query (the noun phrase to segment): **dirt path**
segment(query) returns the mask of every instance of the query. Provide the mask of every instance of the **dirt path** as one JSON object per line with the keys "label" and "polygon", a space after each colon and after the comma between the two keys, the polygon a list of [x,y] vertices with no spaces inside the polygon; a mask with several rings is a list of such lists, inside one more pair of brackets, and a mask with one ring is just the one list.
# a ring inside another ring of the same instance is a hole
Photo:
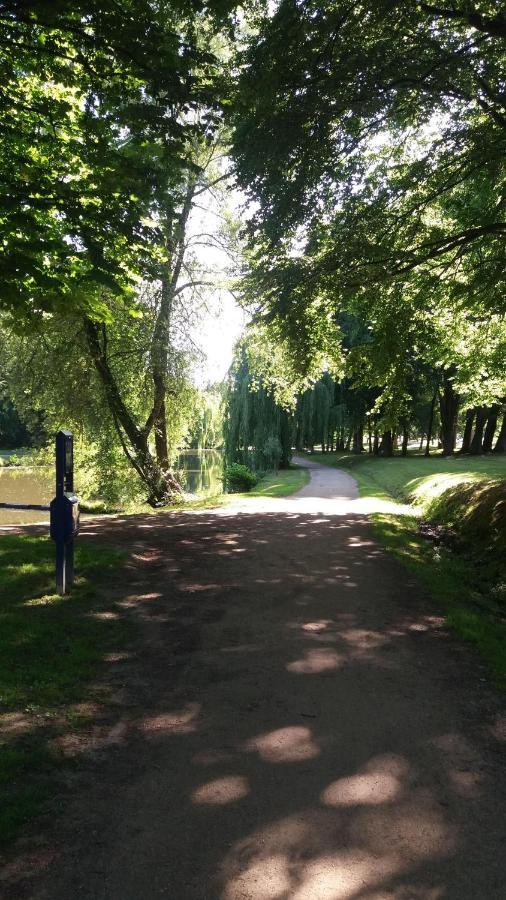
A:
{"label": "dirt path", "polygon": [[144,639],[134,659],[110,664],[117,687],[117,707],[108,737],[82,777],[74,800],[58,825],[55,856],[44,874],[25,884],[23,896],[51,900],[333,900],[505,900],[505,719],[473,653],[448,635],[431,606],[406,573],[374,543],[366,517],[359,512],[355,482],[347,474],[311,464],[311,483],[292,499],[246,502],[242,507],[199,513],[86,522],[81,540],[124,542],[132,552],[124,581],[117,589],[119,599],[138,611]]}

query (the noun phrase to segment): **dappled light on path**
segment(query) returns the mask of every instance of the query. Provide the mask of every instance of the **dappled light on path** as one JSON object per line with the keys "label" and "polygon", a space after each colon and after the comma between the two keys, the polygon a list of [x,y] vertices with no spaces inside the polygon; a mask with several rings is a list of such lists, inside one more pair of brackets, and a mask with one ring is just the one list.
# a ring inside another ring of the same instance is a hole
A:
{"label": "dappled light on path", "polygon": [[[255,510],[245,501],[240,509],[137,517],[128,527],[128,562],[117,590],[118,607],[136,617],[144,639],[122,659],[109,658],[106,669],[120,694],[107,735],[80,755],[101,753],[102,768],[85,796],[77,797],[69,815],[77,836],[74,849],[48,869],[49,900],[134,900],[164,896],[181,900],[479,900],[502,900],[504,884],[499,844],[504,834],[501,817],[506,789],[500,754],[504,752],[504,720],[485,683],[476,679],[475,658],[453,640],[413,579],[375,544],[365,514],[356,512],[353,481],[338,485],[339,500],[330,499],[335,471],[317,472],[318,501],[302,494]],[[125,522],[108,519],[83,526],[83,540],[118,542],[125,534]],[[478,828],[488,840],[475,840]]]}
{"label": "dappled light on path", "polygon": [[279,729],[266,734],[255,737],[245,743],[246,750],[256,751],[262,760],[271,763],[280,763],[299,762],[303,760],[311,759],[319,755],[320,749],[313,739],[310,729],[300,726],[292,726]]}
{"label": "dappled light on path", "polygon": [[194,803],[203,804],[222,805],[242,799],[250,792],[247,780],[242,776],[237,776],[229,775],[212,781],[199,787],[193,792],[192,797]]}
{"label": "dappled light on path", "polygon": [[298,674],[318,674],[323,672],[335,670],[340,667],[342,659],[336,651],[330,648],[306,649],[303,658],[287,664],[287,671]]}
{"label": "dappled light on path", "polygon": [[368,761],[362,773],[339,779],[326,787],[321,796],[321,800],[325,805],[334,806],[377,805],[389,802],[397,799],[403,791],[405,781],[409,771],[409,767],[403,758],[392,754],[374,758]]}

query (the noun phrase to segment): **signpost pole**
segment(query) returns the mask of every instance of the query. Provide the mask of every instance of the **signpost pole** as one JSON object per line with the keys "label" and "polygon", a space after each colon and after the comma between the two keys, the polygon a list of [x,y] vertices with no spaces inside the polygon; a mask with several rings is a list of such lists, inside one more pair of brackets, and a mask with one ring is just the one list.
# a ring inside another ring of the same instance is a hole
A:
{"label": "signpost pole", "polygon": [[56,591],[62,595],[69,591],[74,582],[74,540],[79,530],[79,500],[74,494],[73,461],[73,434],[64,430],[57,432],[55,461],[56,475],[56,494],[49,507],[35,504],[0,503],[0,508],[23,510],[50,510],[50,535],[56,546]]}
{"label": "signpost pole", "polygon": [[74,480],[73,475],[73,437],[71,433],[66,431],[59,431],[56,436],[56,495],[51,504],[51,533],[56,545],[56,588],[58,593],[65,594],[70,590],[74,581],[74,536],[78,533],[79,517],[79,507],[77,498],[73,493]]}
{"label": "signpost pole", "polygon": [[56,589],[57,593],[62,595],[67,592],[66,565],[66,545],[62,541],[58,540],[56,542]]}

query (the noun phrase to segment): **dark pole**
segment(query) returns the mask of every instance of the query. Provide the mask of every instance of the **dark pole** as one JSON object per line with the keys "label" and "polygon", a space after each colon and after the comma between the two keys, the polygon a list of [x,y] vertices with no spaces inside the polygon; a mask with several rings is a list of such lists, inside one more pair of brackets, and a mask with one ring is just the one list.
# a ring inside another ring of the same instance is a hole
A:
{"label": "dark pole", "polygon": [[78,532],[79,510],[78,501],[73,492],[73,437],[71,433],[66,431],[59,431],[56,436],[55,448],[56,488],[56,495],[51,505],[51,533],[56,545],[56,588],[58,593],[63,594],[68,592],[74,582],[74,537]]}

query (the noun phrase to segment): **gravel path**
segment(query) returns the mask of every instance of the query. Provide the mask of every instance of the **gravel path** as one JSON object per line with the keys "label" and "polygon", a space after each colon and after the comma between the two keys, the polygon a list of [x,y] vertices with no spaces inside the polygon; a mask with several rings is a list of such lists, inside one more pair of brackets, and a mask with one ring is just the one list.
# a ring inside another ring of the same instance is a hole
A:
{"label": "gravel path", "polygon": [[310,900],[505,900],[505,717],[474,653],[449,635],[420,587],[376,545],[351,476],[310,462],[311,483],[292,499],[252,501],[219,511],[86,521],[80,541],[124,543],[131,555],[121,583],[111,586],[126,612],[138,616],[143,639],[130,659],[111,661],[109,681],[114,689],[111,718],[91,748],[83,747],[72,800],[52,831],[45,870],[20,880],[9,896],[54,900]]}

